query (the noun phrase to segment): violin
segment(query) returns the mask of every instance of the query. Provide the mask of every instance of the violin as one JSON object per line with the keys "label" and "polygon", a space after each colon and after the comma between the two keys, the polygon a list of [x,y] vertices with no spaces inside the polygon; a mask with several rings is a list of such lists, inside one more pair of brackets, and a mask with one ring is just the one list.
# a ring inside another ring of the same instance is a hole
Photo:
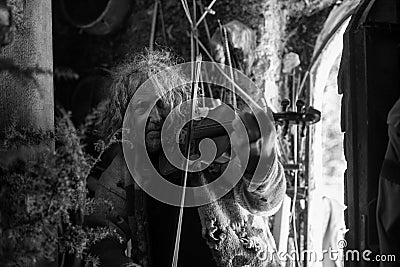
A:
{"label": "violin", "polygon": [[[248,100],[250,104],[258,109],[263,109],[235,83],[234,74],[230,63],[230,77],[217,65],[213,65],[219,70],[219,74],[229,79],[232,87],[230,91],[222,90],[225,105],[221,105],[209,110],[207,115],[200,117],[196,115],[196,98],[198,91],[198,84],[202,62],[199,56],[192,68],[192,81],[196,81],[191,83],[191,105],[189,117],[190,119],[177,133],[172,135],[176,138],[172,143],[177,144],[177,146],[172,146],[174,151],[168,154],[185,155],[174,162],[183,162],[182,175],[182,183],[178,184],[183,188],[180,195],[179,211],[172,263],[172,267],[177,267],[183,218],[183,210],[185,206],[186,190],[188,183],[189,164],[195,159],[204,160],[201,150],[201,142],[206,139],[211,139],[215,145],[216,151],[212,158],[207,158],[205,162],[199,161],[205,166],[209,166],[210,163],[222,163],[231,160],[230,138],[229,135],[233,130],[232,122],[241,114],[236,109],[236,88]],[[290,102],[284,101],[281,106],[286,106],[282,112],[274,113],[273,116],[276,126],[284,126],[285,130],[292,124],[302,125],[303,130],[309,125],[318,122],[321,117],[321,113],[311,107],[305,108],[304,101],[296,101],[297,111],[289,111],[286,110]],[[254,258],[254,254],[250,253],[245,249],[246,245],[232,227],[227,224],[225,229],[228,237],[224,242],[231,242],[228,253],[233,253],[241,250],[246,258]],[[217,205],[209,204],[202,207],[203,220],[210,222],[214,221],[218,217],[221,222],[232,216],[221,211]],[[179,171],[166,157],[164,152],[160,153],[159,162],[159,170],[162,175],[167,175]],[[213,192],[207,191],[205,195],[210,201],[215,197]],[[211,228],[207,228],[206,236],[213,237],[214,233]],[[223,255],[213,250],[213,256],[217,258],[223,258]],[[201,183],[208,182],[203,179]],[[258,262],[255,266],[260,266]],[[232,197],[227,195],[228,198]]]}
{"label": "violin", "polygon": [[[226,135],[226,130],[232,131],[232,123],[234,118],[229,118],[229,115],[225,117],[226,111],[226,106],[220,106],[210,110],[210,114],[221,114],[218,116],[227,119],[227,120],[221,124],[207,117],[204,118],[199,121],[195,121],[194,126],[194,132],[192,138],[196,140],[206,138],[211,138]],[[301,107],[297,112],[293,111],[289,111],[273,113],[273,117],[276,124],[282,126],[294,124],[299,125],[303,125],[307,126],[319,122],[322,114],[317,110],[312,107],[308,107],[308,108],[304,110]],[[181,132],[179,138],[179,143],[182,144],[185,142],[187,135],[187,126]],[[303,102],[299,99],[299,106],[304,106]]]}
{"label": "violin", "polygon": [[[232,122],[235,118],[234,114],[238,114],[231,105],[221,105],[209,110],[207,116],[193,120],[193,130],[190,137],[191,143],[190,160],[197,160],[200,156],[199,143],[206,138],[210,138],[214,143],[216,147],[216,154],[213,162],[220,163],[225,163],[230,159],[229,154],[230,146],[229,135],[233,130]],[[282,134],[287,135],[287,130],[290,125],[300,125],[302,134],[303,136],[304,134],[305,127],[317,123],[321,118],[321,112],[311,107],[305,108],[305,104],[301,99],[296,102],[297,111],[288,111],[287,108],[290,102],[286,99],[282,101],[283,112],[272,113],[276,126],[282,126],[284,129]],[[159,166],[161,166],[160,170],[163,175],[168,175],[178,170],[168,162],[168,161],[165,157],[161,156]],[[183,153],[186,140],[188,140],[188,132],[189,122],[181,130],[177,139],[181,151],[179,152]]]}

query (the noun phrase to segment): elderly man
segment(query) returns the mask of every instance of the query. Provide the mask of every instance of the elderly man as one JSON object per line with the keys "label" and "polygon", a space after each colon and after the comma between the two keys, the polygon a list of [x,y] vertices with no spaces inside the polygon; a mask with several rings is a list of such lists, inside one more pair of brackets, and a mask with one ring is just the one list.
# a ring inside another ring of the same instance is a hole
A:
{"label": "elderly man", "polygon": [[[223,197],[201,206],[184,208],[179,251],[175,255],[179,266],[278,266],[277,260],[273,255],[275,244],[264,217],[276,212],[282,201],[286,186],[283,169],[275,154],[275,126],[271,115],[259,109],[264,125],[259,126],[252,112],[242,112],[233,123],[233,131],[231,145],[234,152],[232,158],[244,173],[239,182]],[[123,121],[134,94],[135,99],[129,108],[129,119],[133,120],[133,131],[144,128],[145,149],[132,140],[134,157],[138,162],[145,157],[149,157],[155,169],[159,170],[163,168],[163,161],[158,160],[163,152],[161,145],[161,130],[167,117],[173,108],[190,98],[190,86],[177,86],[187,83],[179,72],[171,69],[159,84],[156,90],[138,97],[135,94],[140,86],[152,76],[172,66],[171,56],[166,52],[150,52],[122,65],[116,70],[112,88],[114,96],[108,103],[101,121],[101,134],[109,139],[122,128]],[[129,225],[129,229],[124,231],[126,239],[131,239],[132,244],[131,257],[137,263],[143,266],[171,266],[174,256],[174,247],[177,231],[179,208],[156,199],[148,194],[136,183],[137,179],[147,179],[151,184],[153,177],[136,177],[141,175],[142,164],[136,164],[134,169],[128,167],[121,149],[101,177],[95,189],[97,197],[107,198],[114,202],[119,219],[113,224],[117,227]],[[225,169],[223,163],[211,164],[210,168],[190,175],[187,181],[211,180]],[[161,174],[166,180],[179,185],[181,173]],[[244,136],[238,129],[239,117],[246,128],[248,136]],[[258,162],[262,168],[257,173],[257,183],[251,183]],[[154,97],[159,98],[153,108],[150,103]],[[250,156],[242,154],[247,148]],[[170,92],[165,87],[173,88]]]}

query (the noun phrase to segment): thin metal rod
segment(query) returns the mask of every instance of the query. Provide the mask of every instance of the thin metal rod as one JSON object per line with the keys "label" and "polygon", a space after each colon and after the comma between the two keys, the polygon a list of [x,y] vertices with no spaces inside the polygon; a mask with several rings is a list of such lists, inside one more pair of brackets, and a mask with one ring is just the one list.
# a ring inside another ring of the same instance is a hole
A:
{"label": "thin metal rod", "polygon": [[[230,75],[233,82],[234,80],[233,68],[232,64],[231,55],[229,47],[229,42],[227,33],[226,28],[222,26],[223,36],[224,34],[224,40],[226,51],[227,56],[228,60],[228,64],[230,68]],[[231,103],[236,110],[237,106],[236,97],[235,91],[235,87],[233,85],[231,88],[232,91],[231,92],[232,95],[230,100],[233,102]]]}
{"label": "thin metal rod", "polygon": [[[204,25],[205,31],[209,42],[211,39],[211,37],[207,21],[206,16],[208,14],[205,14],[204,17]],[[199,1],[200,9],[204,14],[203,9],[204,11],[204,6],[201,0]]]}
{"label": "thin metal rod", "polygon": [[[294,193],[291,214],[292,212],[292,222],[294,237],[294,242],[296,253],[299,253],[297,238],[296,219],[296,207],[298,183],[298,170],[294,170]],[[293,125],[294,134],[293,141],[293,156],[294,164],[298,164],[298,127],[297,125]],[[298,97],[296,87],[295,75],[296,75],[295,71],[294,70],[292,77],[292,110],[296,112],[296,102]],[[299,259],[296,256],[296,264],[300,267]]]}
{"label": "thin metal rod", "polygon": [[[197,19],[197,9],[196,0],[194,0],[192,1],[193,5],[193,21],[196,21]],[[199,50],[199,46],[197,42],[195,42],[195,49],[194,53],[197,54]],[[197,26],[191,31],[192,33],[192,35],[198,35]]]}
{"label": "thin metal rod", "polygon": [[232,84],[246,99],[248,101],[256,108],[263,110],[263,108],[253,99],[237,84],[228,76],[220,66],[221,64],[216,62],[202,42],[196,37],[195,37],[197,40],[200,46],[213,63],[216,63],[215,66],[228,81],[232,83]]}
{"label": "thin metal rod", "polygon": [[163,7],[161,2],[159,1],[161,0],[156,0],[159,4],[160,19],[162,30],[163,37],[164,43],[167,43],[167,40],[165,28],[165,24],[163,11]]}
{"label": "thin metal rod", "polygon": [[193,25],[193,21],[192,21],[188,6],[186,0],[181,0],[182,5],[185,12],[185,14],[192,28]]}
{"label": "thin metal rod", "polygon": [[213,0],[206,9],[205,11],[197,22],[195,26],[196,29],[200,24],[202,21],[211,10],[212,6],[215,4],[216,0]]}
{"label": "thin metal rod", "polygon": [[188,129],[188,134],[186,138],[186,146],[185,153],[186,151],[185,171],[184,175],[183,180],[182,194],[180,202],[180,207],[178,220],[177,231],[175,241],[174,251],[173,258],[172,267],[177,267],[178,265],[179,252],[181,233],[182,229],[183,217],[184,206],[185,202],[188,173],[190,157],[191,145],[192,128],[193,130],[194,123],[192,119],[194,117],[196,105],[195,104],[197,100],[198,84],[199,79],[200,75],[201,65],[201,55],[196,60],[196,66],[195,64],[196,72],[196,77],[192,76],[194,78],[192,86],[191,103],[191,108],[190,121]]}
{"label": "thin metal rod", "polygon": [[149,47],[150,51],[153,51],[154,43],[155,34],[156,26],[157,16],[158,12],[158,8],[159,2],[157,1],[155,1],[154,9],[153,11],[153,15],[151,31],[150,39],[149,43]]}

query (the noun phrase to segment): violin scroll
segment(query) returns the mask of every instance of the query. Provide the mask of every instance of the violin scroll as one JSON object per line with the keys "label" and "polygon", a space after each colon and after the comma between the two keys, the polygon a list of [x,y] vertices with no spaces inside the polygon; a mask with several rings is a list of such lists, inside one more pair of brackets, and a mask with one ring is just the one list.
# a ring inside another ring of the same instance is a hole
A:
{"label": "violin scroll", "polygon": [[298,100],[296,104],[297,111],[288,111],[287,109],[289,105],[289,100],[285,99],[282,102],[282,112],[273,113],[274,121],[279,125],[284,125],[285,123],[294,124],[298,125],[304,123],[308,125],[314,124],[320,121],[321,117],[321,112],[311,106],[305,108],[305,104],[302,100]]}
{"label": "violin scroll", "polygon": [[298,100],[296,103],[296,111],[291,111],[287,109],[290,105],[290,100],[284,99],[281,103],[282,108],[282,112],[273,113],[274,120],[278,125],[283,126],[283,134],[286,135],[289,125],[301,125],[301,136],[304,137],[305,127],[316,123],[320,121],[321,117],[321,112],[311,106],[306,107],[304,100]]}

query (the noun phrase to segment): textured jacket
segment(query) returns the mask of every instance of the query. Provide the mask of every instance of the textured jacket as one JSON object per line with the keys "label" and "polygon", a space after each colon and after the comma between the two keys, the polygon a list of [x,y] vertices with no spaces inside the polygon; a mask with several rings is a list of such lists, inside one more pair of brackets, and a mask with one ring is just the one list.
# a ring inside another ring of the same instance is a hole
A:
{"label": "textured jacket", "polygon": [[377,204],[377,211],[376,215],[380,249],[380,255],[386,256],[387,258],[395,256],[395,261],[381,261],[380,266],[390,267],[399,266],[398,262],[400,257],[400,244],[399,240],[400,236],[400,211],[399,207],[400,197],[400,98],[392,108],[389,113],[387,121],[388,125],[388,132],[389,140],[385,157],[380,174],[378,195]]}
{"label": "textured jacket", "polygon": [[[268,225],[268,216],[273,215],[280,207],[286,188],[283,168],[279,162],[275,159],[265,179],[257,185],[257,189],[253,192],[249,192],[248,188],[251,177],[243,177],[228,194],[210,204],[198,207],[198,212],[201,221],[204,240],[210,249],[217,265],[222,267],[245,266],[280,266],[275,253],[275,244]],[[131,254],[134,261],[144,267],[151,266],[149,238],[147,228],[148,223],[145,192],[135,184],[125,164],[121,151],[102,175],[99,181],[100,185],[96,193],[97,197],[107,198],[113,202],[117,212],[128,222],[132,241],[132,250]],[[202,176],[204,183],[207,175],[206,172]],[[213,192],[209,192],[209,197],[213,198]],[[225,173],[228,177],[233,174]]]}

